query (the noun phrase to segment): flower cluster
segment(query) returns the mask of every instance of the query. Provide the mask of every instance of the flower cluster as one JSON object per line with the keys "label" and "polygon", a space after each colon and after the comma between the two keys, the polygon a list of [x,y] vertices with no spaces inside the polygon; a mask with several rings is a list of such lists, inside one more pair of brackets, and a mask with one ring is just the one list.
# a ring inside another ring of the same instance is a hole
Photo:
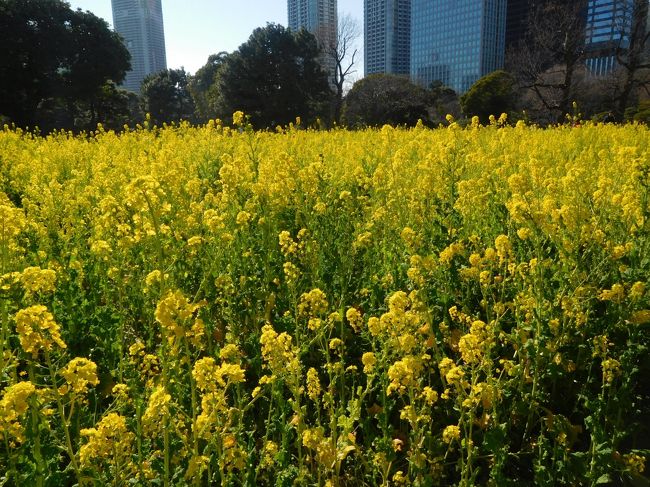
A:
{"label": "flower cluster", "polygon": [[36,357],[41,350],[47,351],[51,351],[55,345],[64,349],[66,345],[61,337],[59,325],[55,322],[52,314],[42,305],[34,305],[17,312],[15,316],[16,328],[22,348],[26,352]]}

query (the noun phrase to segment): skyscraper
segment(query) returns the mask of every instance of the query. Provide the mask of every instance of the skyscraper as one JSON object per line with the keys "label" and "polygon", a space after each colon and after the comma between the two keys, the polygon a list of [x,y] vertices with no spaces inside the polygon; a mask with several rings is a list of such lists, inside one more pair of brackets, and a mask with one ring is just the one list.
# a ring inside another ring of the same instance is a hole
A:
{"label": "skyscraper", "polygon": [[507,7],[506,28],[505,37],[505,45],[507,50],[510,47],[515,47],[524,37],[527,30],[527,26],[532,4],[531,0],[507,0]]}
{"label": "skyscraper", "polygon": [[166,69],[166,57],[162,8],[160,0],[112,0],[113,24],[116,32],[122,36],[131,56],[131,70],[127,74],[122,87],[139,94],[142,81],[147,75]]}
{"label": "skyscraper", "polygon": [[[521,41],[524,41],[527,35],[529,34],[535,11],[558,1],[556,0],[507,0],[507,9],[505,39],[505,44],[506,52],[510,49],[518,47]],[[570,0],[573,2],[585,2],[585,0]]]}
{"label": "skyscraper", "polygon": [[312,33],[318,32],[323,28],[331,34],[336,34],[337,18],[337,0],[288,0],[288,25],[290,29],[297,30],[304,28]]}
{"label": "skyscraper", "polygon": [[504,63],[506,14],[507,0],[412,0],[411,11],[411,78],[416,82],[426,87],[432,82],[438,80],[460,93],[466,92],[477,79],[493,71],[502,68]]}
{"label": "skyscraper", "polygon": [[[291,30],[297,31],[303,28],[315,35],[322,47],[324,45],[333,46],[335,42],[337,33],[337,0],[287,0],[288,21],[288,25]],[[333,59],[325,54],[321,62],[323,66],[328,72],[330,79],[333,77],[335,67]]]}
{"label": "skyscraper", "polygon": [[410,71],[411,15],[411,0],[364,0],[364,64],[365,74],[381,73],[402,74],[408,75]]}
{"label": "skyscraper", "polygon": [[604,75],[614,70],[617,64],[616,55],[616,50],[629,48],[629,37],[633,21],[634,0],[589,0],[587,8],[585,47],[586,55],[586,64],[591,73],[595,75]]}

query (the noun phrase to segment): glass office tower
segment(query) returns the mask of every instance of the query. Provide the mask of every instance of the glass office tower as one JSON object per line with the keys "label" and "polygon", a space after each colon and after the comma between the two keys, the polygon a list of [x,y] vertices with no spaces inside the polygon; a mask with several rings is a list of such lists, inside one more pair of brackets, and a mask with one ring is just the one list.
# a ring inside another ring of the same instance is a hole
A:
{"label": "glass office tower", "polygon": [[335,35],[337,23],[337,0],[288,0],[287,4],[288,12],[288,24],[289,28],[296,31],[303,27],[310,32],[314,33],[324,27],[331,35]]}
{"label": "glass office tower", "polygon": [[504,63],[507,0],[412,0],[411,11],[411,79],[425,87],[438,80],[460,93],[464,93],[479,78],[495,70],[502,68]]}
{"label": "glass office tower", "polygon": [[605,75],[617,67],[616,52],[618,48],[626,49],[629,45],[629,36],[632,25],[634,0],[589,0],[587,9],[585,45],[586,51],[586,63],[589,70],[593,75],[600,76]]}
{"label": "glass office tower", "polygon": [[364,66],[365,74],[385,73],[406,75],[410,74],[411,0],[364,0]]}
{"label": "glass office tower", "polygon": [[167,69],[162,7],[161,0],[112,0],[113,23],[115,31],[121,35],[131,55],[131,69],[127,74],[122,86],[132,92],[139,93],[142,81],[147,75]]}

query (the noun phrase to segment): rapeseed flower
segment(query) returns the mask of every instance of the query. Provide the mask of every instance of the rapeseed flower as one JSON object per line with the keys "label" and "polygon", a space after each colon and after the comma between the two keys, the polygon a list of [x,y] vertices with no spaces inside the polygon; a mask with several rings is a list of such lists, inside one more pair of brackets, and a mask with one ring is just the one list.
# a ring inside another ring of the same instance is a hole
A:
{"label": "rapeseed flower", "polygon": [[36,358],[41,350],[51,351],[55,345],[64,349],[66,345],[61,338],[59,325],[55,322],[52,314],[42,305],[34,305],[17,312],[15,316],[16,328],[22,348],[34,358]]}
{"label": "rapeseed flower", "polygon": [[22,418],[28,410],[30,406],[29,401],[35,396],[37,391],[35,386],[32,382],[24,381],[8,386],[3,392],[0,402],[0,431],[12,438],[16,442],[21,443],[25,440],[24,435],[24,427],[21,422]]}
{"label": "rapeseed flower", "polygon": [[456,425],[450,425],[446,427],[443,432],[442,438],[444,442],[449,444],[460,439],[460,432],[461,434],[460,428]]}
{"label": "rapeseed flower", "polygon": [[99,382],[97,375],[97,366],[93,361],[83,358],[78,357],[71,360],[65,368],[61,371],[61,375],[65,378],[68,388],[75,394],[84,394],[90,386],[96,386]]}

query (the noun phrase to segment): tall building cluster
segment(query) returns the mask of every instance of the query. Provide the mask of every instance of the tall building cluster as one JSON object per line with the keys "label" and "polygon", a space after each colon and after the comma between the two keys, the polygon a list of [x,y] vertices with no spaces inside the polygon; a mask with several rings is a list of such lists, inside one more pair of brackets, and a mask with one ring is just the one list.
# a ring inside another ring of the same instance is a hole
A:
{"label": "tall building cluster", "polygon": [[[506,50],[520,43],[527,34],[529,17],[532,10],[551,0],[364,0],[364,74],[389,73],[409,76],[413,81],[425,86],[438,81],[462,94],[479,78],[503,66]],[[122,36],[131,55],[131,67],[122,86],[138,94],[142,80],[148,75],[166,69],[165,43],[161,0],[112,0],[113,23],[116,31]],[[583,6],[586,65],[594,75],[606,74],[616,68],[616,49],[628,47],[634,0],[564,0],[568,2],[580,2]],[[291,30],[306,29],[314,34],[322,45],[335,45],[337,33],[337,0],[287,0],[288,24]],[[325,55],[321,61],[332,79],[335,67],[333,59]]]}
{"label": "tall building cluster", "polygon": [[162,70],[167,69],[162,6],[160,0],[112,0],[113,25],[116,32],[121,35],[131,55],[131,69],[127,74],[122,86],[132,92],[139,93],[142,81],[148,75]]}
{"label": "tall building cluster", "polygon": [[[439,81],[460,93],[465,92],[477,79],[504,66],[506,50],[519,44],[526,37],[530,13],[550,0],[364,0],[364,56],[366,74],[380,73],[409,74],[412,80],[424,86]],[[631,26],[633,0],[564,0],[568,2],[583,2],[585,19],[585,49],[588,69],[595,75],[602,75],[612,71],[616,66],[616,47],[625,47],[626,36]]]}

